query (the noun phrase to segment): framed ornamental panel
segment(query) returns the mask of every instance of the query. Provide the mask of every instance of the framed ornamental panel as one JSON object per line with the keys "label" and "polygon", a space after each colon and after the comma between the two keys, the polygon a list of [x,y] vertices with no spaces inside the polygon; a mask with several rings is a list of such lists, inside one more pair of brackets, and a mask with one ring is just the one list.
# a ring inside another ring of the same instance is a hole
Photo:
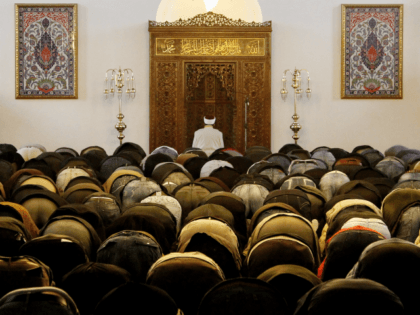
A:
{"label": "framed ornamental panel", "polygon": [[354,98],[365,99],[402,99],[403,95],[403,8],[403,4],[391,5],[346,5],[342,4],[342,61],[341,98],[346,99]]}
{"label": "framed ornamental panel", "polygon": [[150,47],[150,153],[157,147],[165,145],[173,147],[181,152],[192,146],[194,131],[203,127],[203,116],[213,114],[216,118],[215,128],[223,133],[225,147],[234,148],[243,153],[251,146],[259,146],[271,147],[271,34],[272,30],[271,21],[260,23],[250,23],[239,20],[232,20],[220,14],[209,12],[189,19],[163,23],[149,20]]}
{"label": "framed ornamental panel", "polygon": [[15,4],[16,57],[16,99],[37,98],[47,99],[51,98],[74,99],[78,98],[77,69],[77,4]]}

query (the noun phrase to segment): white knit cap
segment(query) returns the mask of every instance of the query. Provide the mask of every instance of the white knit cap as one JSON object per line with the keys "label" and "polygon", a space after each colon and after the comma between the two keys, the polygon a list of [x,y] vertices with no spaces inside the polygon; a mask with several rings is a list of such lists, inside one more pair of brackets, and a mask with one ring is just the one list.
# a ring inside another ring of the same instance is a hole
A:
{"label": "white knit cap", "polygon": [[207,125],[212,125],[214,124],[216,120],[215,116],[206,115],[204,118],[204,123]]}

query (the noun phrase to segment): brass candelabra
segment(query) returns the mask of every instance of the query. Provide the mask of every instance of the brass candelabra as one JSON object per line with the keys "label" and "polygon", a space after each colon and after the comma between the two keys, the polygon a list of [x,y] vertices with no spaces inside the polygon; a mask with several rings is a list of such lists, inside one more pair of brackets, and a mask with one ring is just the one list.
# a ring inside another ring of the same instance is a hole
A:
{"label": "brass candelabra", "polygon": [[[119,121],[115,126],[115,129],[120,133],[117,137],[119,140],[121,145],[124,138],[123,131],[128,127],[123,121],[124,116],[125,117],[122,113],[122,102],[123,94],[125,94],[128,99],[134,99],[136,93],[134,77],[134,72],[129,68],[122,70],[120,66],[119,70],[115,69],[107,69],[105,77],[105,87],[104,92],[106,100],[108,97],[112,98],[115,94],[115,89],[116,87],[119,104],[119,113],[117,117]],[[127,89],[123,92],[123,88],[126,84]],[[110,79],[108,79],[108,74],[110,75]]]}
{"label": "brass candelabra", "polygon": [[299,117],[297,113],[297,101],[301,99],[303,92],[301,88],[301,72],[306,72],[307,74],[308,86],[305,92],[309,100],[311,96],[311,90],[309,85],[310,81],[309,72],[305,69],[299,69],[301,70],[295,68],[293,72],[288,69],[284,71],[282,81],[283,87],[280,92],[283,100],[286,101],[288,93],[286,86],[286,81],[287,83],[286,76],[289,72],[292,76],[292,84],[291,86],[294,90],[294,115],[292,116],[293,122],[290,128],[294,133],[292,137],[296,145],[299,138],[298,133],[302,127],[298,122]]}

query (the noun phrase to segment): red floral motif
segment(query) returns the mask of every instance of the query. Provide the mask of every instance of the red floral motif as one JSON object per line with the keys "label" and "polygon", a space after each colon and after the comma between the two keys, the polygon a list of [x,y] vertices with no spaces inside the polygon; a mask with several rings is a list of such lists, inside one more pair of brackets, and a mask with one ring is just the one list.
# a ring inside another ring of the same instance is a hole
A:
{"label": "red floral motif", "polygon": [[[374,89],[370,89],[371,86],[368,87],[364,86],[365,90],[369,92],[370,93],[374,93],[380,89],[380,85],[379,87],[373,86],[372,88]],[[376,88],[373,88],[374,87]]]}
{"label": "red floral motif", "polygon": [[47,17],[57,22],[63,26],[68,32],[69,30],[69,23],[68,25],[69,16],[68,12],[27,12],[23,13],[23,18],[24,30],[26,30],[28,26],[37,21],[38,21],[43,18]]}
{"label": "red floral motif", "polygon": [[44,93],[47,94],[53,90],[54,90],[54,87],[53,87],[49,89],[45,89],[41,87],[38,86],[38,89]]}
{"label": "red floral motif", "polygon": [[367,56],[370,62],[373,63],[375,60],[376,62],[377,56],[377,52],[376,50],[372,45],[368,51]]}
{"label": "red floral motif", "polygon": [[51,56],[51,52],[48,48],[47,45],[45,45],[41,53],[41,56],[44,62],[45,63],[46,63],[50,60]]}
{"label": "red floral motif", "polygon": [[395,13],[391,12],[390,13],[368,12],[365,12],[361,13],[350,13],[350,34],[354,28],[355,27],[360,23],[370,18],[374,17],[383,22],[387,24],[395,31]]}
{"label": "red floral motif", "polygon": [[372,79],[368,79],[363,86],[366,91],[370,93],[374,93],[380,89],[381,87],[380,82],[378,80]]}

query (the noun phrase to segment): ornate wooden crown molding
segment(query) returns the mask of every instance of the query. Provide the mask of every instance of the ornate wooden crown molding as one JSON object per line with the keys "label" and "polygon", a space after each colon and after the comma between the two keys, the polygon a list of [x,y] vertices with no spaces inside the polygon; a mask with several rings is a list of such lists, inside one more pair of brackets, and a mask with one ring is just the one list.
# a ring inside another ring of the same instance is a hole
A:
{"label": "ornate wooden crown molding", "polygon": [[267,28],[267,27],[271,28],[273,22],[269,21],[260,23],[256,22],[247,22],[240,19],[236,20],[231,19],[221,14],[214,13],[210,11],[206,13],[197,15],[192,18],[186,20],[180,19],[173,22],[165,22],[149,21],[149,28],[176,27],[248,27],[257,28],[262,27]]}

